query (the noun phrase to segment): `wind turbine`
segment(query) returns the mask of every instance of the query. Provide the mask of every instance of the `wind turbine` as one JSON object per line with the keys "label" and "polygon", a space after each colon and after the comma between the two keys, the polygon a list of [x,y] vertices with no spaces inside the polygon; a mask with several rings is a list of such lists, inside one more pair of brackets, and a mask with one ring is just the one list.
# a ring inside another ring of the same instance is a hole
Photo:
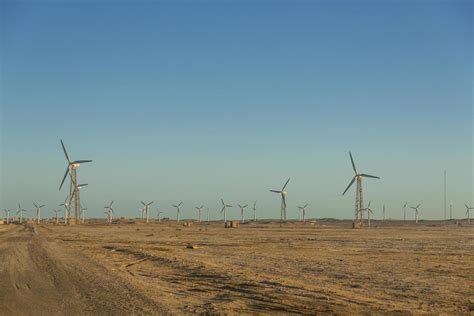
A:
{"label": "wind turbine", "polygon": [[406,209],[408,202],[405,202],[404,207],[403,205],[404,213],[404,217],[403,218],[405,222],[406,220]]}
{"label": "wind turbine", "polygon": [[195,207],[198,211],[198,221],[201,222],[201,217],[202,209],[205,207],[202,205],[199,207]]}
{"label": "wind turbine", "polygon": [[256,213],[257,206],[256,208],[257,202],[256,200],[253,205],[254,218],[254,222],[256,222],[257,218]]}
{"label": "wind turbine", "polygon": [[41,208],[42,208],[46,205],[41,205],[39,206],[35,203],[32,204],[35,206],[37,213],[37,224],[40,224],[41,212]]}
{"label": "wind turbine", "polygon": [[207,221],[209,224],[209,208],[207,208]]}
{"label": "wind turbine", "polygon": [[157,208],[157,218],[158,222],[161,222],[160,214],[164,213],[158,209],[160,208]]}
{"label": "wind turbine", "polygon": [[383,206],[383,221],[385,221],[385,203]]}
{"label": "wind turbine", "polygon": [[92,162],[92,160],[78,160],[72,161],[70,160],[63,142],[61,139],[61,145],[67,161],[68,162],[67,166],[66,171],[59,187],[59,190],[61,190],[63,184],[68,174],[70,174],[71,181],[70,186],[69,201],[68,205],[73,205],[74,209],[74,218],[77,223],[79,218],[80,208],[80,197],[79,190],[82,185],[77,185],[77,169],[81,164],[86,163]]}
{"label": "wind turbine", "polygon": [[465,203],[467,217],[468,221],[468,224],[470,224],[470,210],[473,210],[474,208],[474,207],[471,207],[466,204]]}
{"label": "wind turbine", "polygon": [[146,223],[149,223],[149,211],[148,213],[149,206],[154,202],[152,201],[148,203],[144,203],[142,200],[141,202],[144,206],[145,213],[146,217]]}
{"label": "wind turbine", "polygon": [[17,214],[20,214],[20,224],[22,223],[23,219],[23,213],[28,211],[22,208],[21,207],[20,202],[18,205],[18,209]]}
{"label": "wind turbine", "polygon": [[450,220],[452,220],[452,213],[453,203],[451,199],[450,204]]}
{"label": "wind turbine", "polygon": [[180,212],[180,208],[183,203],[184,202],[179,202],[179,204],[175,205],[171,205],[177,209],[177,221],[179,224],[180,218],[179,216]]}
{"label": "wind turbine", "polygon": [[306,208],[309,204],[310,203],[306,203],[303,207],[299,206],[298,207],[298,208],[300,212],[300,217],[301,215],[302,212],[302,218],[303,222],[305,222],[305,218]]}
{"label": "wind turbine", "polygon": [[221,201],[221,202],[223,206],[220,213],[223,213],[224,215],[224,223],[228,222],[227,221],[227,207],[232,207],[232,205],[226,205],[224,201],[223,200],[222,198]]}
{"label": "wind turbine", "polygon": [[5,209],[4,211],[6,215],[6,224],[9,224],[10,214],[11,210],[9,209]]}
{"label": "wind turbine", "polygon": [[56,224],[60,223],[59,222],[59,220],[58,213],[62,211],[60,210],[53,210],[53,212],[57,215],[55,216],[56,220]]}
{"label": "wind turbine", "polygon": [[285,199],[287,192],[284,191],[287,185],[290,180],[290,177],[286,182],[281,190],[269,190],[272,192],[277,193],[281,195],[281,211],[280,220],[282,221],[283,219],[286,220],[286,199]]}
{"label": "wind turbine", "polygon": [[351,181],[345,190],[342,195],[344,195],[352,185],[355,181],[357,181],[356,188],[356,193],[355,216],[355,222],[358,222],[360,226],[362,219],[362,211],[364,210],[363,205],[363,197],[362,182],[362,178],[365,177],[379,179],[381,179],[377,176],[376,176],[360,173],[357,172],[353,158],[351,152],[349,152],[350,157],[353,169],[355,174]]}
{"label": "wind turbine", "polygon": [[415,207],[409,207],[412,208],[414,211],[415,209],[415,222],[418,223],[418,214],[419,210],[418,209],[421,205],[421,203],[419,204]]}
{"label": "wind turbine", "polygon": [[241,219],[242,223],[245,223],[244,213],[244,209],[249,206],[247,205],[249,204],[246,204],[243,206],[239,204],[238,205],[241,211]]}
{"label": "wind turbine", "polygon": [[68,197],[67,196],[64,202],[65,203],[63,203],[58,206],[64,206],[64,223],[67,224],[68,222],[69,206],[68,202],[67,204]]}
{"label": "wind turbine", "polygon": [[82,222],[84,225],[85,221],[85,212],[87,209],[88,208],[84,208],[81,206],[80,205],[81,213]]}
{"label": "wind turbine", "polygon": [[104,206],[104,209],[106,209],[105,213],[106,212],[108,216],[108,221],[110,225],[112,223],[114,210],[113,210],[112,206],[114,202],[113,199],[108,206]]}
{"label": "wind turbine", "polygon": [[371,222],[370,219],[370,214],[373,214],[373,212],[370,207],[371,203],[371,201],[369,201],[367,208],[363,209],[366,211],[367,211],[368,221],[368,226],[370,227]]}

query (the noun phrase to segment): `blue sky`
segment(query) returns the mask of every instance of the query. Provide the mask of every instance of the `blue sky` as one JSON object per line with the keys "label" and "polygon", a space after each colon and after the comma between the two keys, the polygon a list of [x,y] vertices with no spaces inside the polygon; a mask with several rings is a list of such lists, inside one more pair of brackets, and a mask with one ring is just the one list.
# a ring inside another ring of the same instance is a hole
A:
{"label": "blue sky", "polygon": [[[259,202],[261,217],[279,217],[279,198],[267,190],[280,188],[288,177],[288,214],[297,218],[296,206],[309,202],[309,217],[353,218],[355,192],[352,188],[343,198],[342,193],[353,175],[348,155],[350,149],[360,170],[383,178],[364,182],[364,199],[371,200],[377,217],[384,203],[389,217],[400,218],[403,202],[423,203],[420,216],[424,218],[440,218],[443,213],[443,169],[448,171],[448,201],[453,200],[455,216],[464,217],[463,203],[473,203],[472,58],[472,3],[467,1],[122,1],[6,1],[1,3],[1,141],[0,208],[15,208],[18,202],[31,209],[33,201],[46,204],[48,209],[54,208],[66,197],[66,191],[57,192],[66,165],[58,139],[63,139],[73,159],[94,159],[93,163],[79,167],[79,181],[90,185],[82,192],[82,200],[92,216],[103,216],[103,206],[114,199],[118,216],[138,216],[139,200],[153,200],[169,216],[174,216],[173,204],[182,200],[184,217],[196,216],[195,205],[206,204],[213,218],[219,218],[220,197],[232,204]],[[235,207],[229,217],[239,217]]]}

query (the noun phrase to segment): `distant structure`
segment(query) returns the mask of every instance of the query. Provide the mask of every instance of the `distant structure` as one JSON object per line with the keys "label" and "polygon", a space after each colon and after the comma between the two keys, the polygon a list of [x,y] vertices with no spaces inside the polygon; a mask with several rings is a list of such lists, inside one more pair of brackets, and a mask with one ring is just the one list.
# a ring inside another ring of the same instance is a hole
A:
{"label": "distant structure", "polygon": [[355,175],[345,190],[342,195],[344,195],[356,180],[357,181],[356,186],[356,195],[355,212],[354,227],[359,227],[362,223],[362,211],[364,210],[363,203],[362,177],[366,177],[370,178],[381,179],[377,176],[360,173],[357,172],[353,158],[349,151],[350,158]]}
{"label": "distant structure", "polygon": [[444,218],[446,221],[447,217],[447,199],[446,201],[447,195],[447,179],[446,170],[444,170]]}
{"label": "distant structure", "polygon": [[369,201],[368,206],[364,209],[362,210],[367,211],[367,217],[368,225],[370,228],[371,222],[370,214],[373,214],[373,212],[370,207],[371,203],[371,201]]}
{"label": "distant structure", "polygon": [[41,208],[42,208],[46,205],[41,205],[39,206],[35,203],[33,203],[34,207],[36,208],[37,216],[37,224],[40,224],[41,212]]}
{"label": "distant structure", "polygon": [[310,204],[308,203],[306,203],[303,207],[299,206],[298,207],[300,214],[300,222],[302,217],[302,221],[305,222],[306,207]]}
{"label": "distant structure", "polygon": [[273,192],[281,195],[281,210],[280,221],[285,220],[285,222],[287,218],[286,213],[286,197],[287,191],[286,193],[285,189],[290,180],[290,178],[288,178],[288,179],[281,190],[270,190],[270,192]]}
{"label": "distant structure", "polygon": [[204,205],[199,206],[201,207],[195,207],[198,211],[198,221],[201,222],[201,216],[202,210],[204,207]]}
{"label": "distant structure", "polygon": [[148,203],[146,203],[142,201],[141,202],[144,207],[144,210],[146,219],[146,223],[149,223],[149,206],[154,202],[152,201]]}
{"label": "distant structure", "polygon": [[209,224],[209,208],[207,208],[207,221]]}
{"label": "distant structure", "polygon": [[82,225],[83,224],[85,223],[85,212],[87,209],[87,208],[80,206],[81,213],[80,213]]}
{"label": "distant structure", "polygon": [[450,220],[452,220],[452,211],[453,205],[452,201],[450,201]]}
{"label": "distant structure", "polygon": [[419,204],[415,207],[411,207],[415,212],[415,223],[418,223],[418,214],[419,210],[418,210],[421,205],[421,203]]}
{"label": "distant structure", "polygon": [[405,202],[404,206],[403,207],[404,213],[403,220],[406,221],[406,209],[408,202]]}
{"label": "distant structure", "polygon": [[383,206],[383,221],[385,221],[385,203]]}
{"label": "distant structure", "polygon": [[241,222],[244,223],[245,223],[244,212],[245,208],[248,207],[248,204],[246,204],[243,206],[239,204],[238,205],[241,211]]}
{"label": "distant structure", "polygon": [[227,223],[227,207],[232,207],[232,205],[229,205],[225,204],[224,200],[222,199],[221,198],[221,202],[223,206],[220,213],[223,213],[224,217],[224,223]]}
{"label": "distant structure", "polygon": [[161,219],[160,214],[164,213],[158,209],[160,208],[157,208],[157,218],[158,222],[161,222]]}
{"label": "distant structure", "polygon": [[258,221],[257,220],[256,209],[257,211],[257,201],[255,201],[253,205],[254,218],[254,222]]}
{"label": "distant structure", "polygon": [[180,202],[176,205],[173,205],[174,208],[175,206],[177,213],[177,221],[179,224],[180,218],[180,208],[183,203],[184,202]]}
{"label": "distant structure", "polygon": [[28,211],[24,209],[23,209],[20,204],[19,202],[18,207],[17,215],[19,214],[20,216],[20,220],[19,218],[20,225],[23,221],[23,213],[26,212]]}
{"label": "distant structure", "polygon": [[9,224],[10,218],[10,214],[11,210],[10,209],[6,209],[4,210],[6,217],[6,224]]}
{"label": "distant structure", "polygon": [[474,209],[474,207],[471,207],[466,204],[465,203],[467,217],[468,223],[469,225],[470,223],[470,211]]}
{"label": "distant structure", "polygon": [[52,211],[55,213],[55,218],[56,224],[59,224],[59,218],[58,213],[62,211],[60,210],[56,210],[56,209]]}
{"label": "distant structure", "polygon": [[58,206],[63,206],[64,208],[64,223],[67,224],[68,222],[69,209],[69,205],[67,201],[68,201],[68,197],[66,197],[65,201],[61,204]]}
{"label": "distant structure", "polygon": [[80,188],[85,185],[78,185],[77,178],[77,169],[81,164],[86,163],[92,162],[92,160],[80,160],[70,161],[66,149],[62,140],[60,140],[62,148],[68,163],[64,176],[58,189],[61,190],[63,184],[69,173],[71,180],[70,186],[69,201],[68,206],[72,205],[74,212],[73,218],[77,224],[79,219],[80,209],[80,196],[79,192]]}
{"label": "distant structure", "polygon": [[113,220],[113,216],[114,210],[112,207],[112,206],[114,202],[113,199],[108,206],[104,206],[104,208],[106,211],[104,212],[107,216],[108,223],[111,224]]}

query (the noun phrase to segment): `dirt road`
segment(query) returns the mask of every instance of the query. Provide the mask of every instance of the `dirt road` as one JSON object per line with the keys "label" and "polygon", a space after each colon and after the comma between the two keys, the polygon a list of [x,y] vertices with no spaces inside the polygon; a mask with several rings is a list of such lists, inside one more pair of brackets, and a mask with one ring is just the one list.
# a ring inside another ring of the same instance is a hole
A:
{"label": "dirt road", "polygon": [[[474,280],[474,227],[450,225],[382,226],[359,230],[353,230],[337,224],[302,225],[295,223],[279,227],[274,223],[249,223],[238,229],[223,229],[221,223],[197,224],[187,228],[169,222],[160,224],[82,225],[73,226],[51,225],[11,226],[0,234],[0,315],[56,315],[99,314],[103,315],[213,313],[248,313],[313,314],[319,312],[343,314],[376,313],[471,313],[474,306],[473,288]],[[197,247],[193,250],[186,247],[189,242]]]}

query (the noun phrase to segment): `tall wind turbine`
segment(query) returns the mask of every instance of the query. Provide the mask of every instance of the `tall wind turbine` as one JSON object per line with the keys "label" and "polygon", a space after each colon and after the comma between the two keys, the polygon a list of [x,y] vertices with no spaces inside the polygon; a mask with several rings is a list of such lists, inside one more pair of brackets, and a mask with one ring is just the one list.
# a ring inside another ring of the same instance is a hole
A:
{"label": "tall wind turbine", "polygon": [[385,203],[383,206],[383,221],[385,221]]}
{"label": "tall wind turbine", "polygon": [[39,206],[35,203],[32,204],[35,206],[37,214],[37,224],[40,224],[41,212],[41,208],[42,208],[46,205],[41,205]]}
{"label": "tall wind turbine", "polygon": [[358,224],[361,224],[362,220],[362,211],[364,210],[363,203],[362,177],[366,177],[370,178],[381,179],[377,176],[376,176],[360,173],[357,172],[353,158],[351,152],[349,152],[350,157],[353,169],[355,174],[345,191],[344,191],[342,195],[344,195],[352,185],[355,181],[357,181],[356,186],[356,192],[355,215],[355,222],[358,222]]}
{"label": "tall wind turbine", "polygon": [[6,224],[9,224],[10,214],[11,210],[10,209],[6,209],[4,210],[6,217]]}
{"label": "tall wind turbine", "polygon": [[53,210],[53,211],[55,214],[56,224],[59,224],[59,218],[58,213],[62,211],[60,210]]}
{"label": "tall wind turbine", "polygon": [[243,223],[245,222],[244,213],[245,208],[248,207],[248,204],[246,204],[243,206],[239,204],[238,205],[241,211],[241,222]]}
{"label": "tall wind turbine", "polygon": [[141,202],[144,206],[145,213],[146,217],[146,223],[149,223],[149,206],[154,202],[152,201],[148,203],[146,203],[142,201]]}
{"label": "tall wind turbine", "polygon": [[257,206],[257,201],[255,201],[253,205],[254,218],[254,222],[258,221],[257,220],[256,212]]}
{"label": "tall wind turbine", "polygon": [[227,221],[227,207],[232,207],[232,205],[226,205],[224,201],[223,200],[222,198],[221,201],[221,202],[223,206],[220,213],[223,213],[224,215],[224,223],[228,222]]}
{"label": "tall wind turbine", "polygon": [[63,142],[61,139],[61,145],[67,161],[68,163],[64,176],[58,189],[61,190],[63,184],[68,174],[70,174],[71,181],[70,186],[69,201],[68,205],[72,205],[74,210],[74,218],[77,224],[79,218],[80,208],[80,196],[79,191],[80,187],[77,183],[77,169],[81,164],[86,163],[92,162],[92,160],[78,160],[72,161],[70,160]]}
{"label": "tall wind turbine", "polygon": [[112,206],[114,202],[113,199],[108,206],[104,206],[105,211],[108,216],[108,221],[110,225],[112,223],[114,210],[113,210]]}
{"label": "tall wind turbine", "polygon": [[183,203],[184,202],[180,202],[176,205],[171,205],[176,208],[177,214],[177,221],[179,224],[180,218],[180,208]]}
{"label": "tall wind turbine", "polygon": [[198,221],[201,222],[201,216],[202,210],[204,207],[204,205],[199,206],[201,207],[195,207],[198,211]]}
{"label": "tall wind turbine", "polygon": [[269,190],[272,192],[277,193],[281,195],[281,214],[280,218],[281,222],[284,218],[285,221],[287,219],[286,212],[286,198],[285,198],[287,193],[288,192],[284,191],[287,185],[290,180],[290,177],[286,182],[281,190]]}
{"label": "tall wind turbine", "polygon": [[81,220],[83,225],[85,222],[85,211],[88,209],[81,206],[83,205],[80,206],[81,212]]}
{"label": "tall wind turbine", "polygon": [[470,210],[473,210],[474,208],[474,207],[471,207],[466,204],[465,203],[467,217],[468,221],[468,224],[470,224]]}
{"label": "tall wind turbine", "polygon": [[405,202],[404,207],[403,205],[404,213],[404,217],[403,218],[405,222],[406,220],[406,209],[408,202]]}
{"label": "tall wind turbine", "polygon": [[418,209],[421,205],[421,203],[419,204],[415,207],[409,207],[412,208],[415,212],[415,222],[418,223],[418,214],[419,210]]}
{"label": "tall wind turbine", "polygon": [[28,211],[22,208],[21,207],[20,202],[18,205],[18,209],[17,214],[20,214],[20,225],[23,221],[23,213]]}
{"label": "tall wind turbine", "polygon": [[370,207],[371,203],[371,201],[369,201],[367,208],[363,209],[366,211],[367,211],[368,226],[370,227],[371,222],[370,218],[370,214],[373,214],[373,212]]}
{"label": "tall wind turbine", "polygon": [[67,196],[64,202],[65,203],[63,203],[58,206],[63,206],[64,208],[64,223],[67,224],[68,222],[69,209],[69,205],[67,201],[68,201],[68,197]]}
{"label": "tall wind turbine", "polygon": [[310,203],[306,203],[303,207],[299,206],[298,207],[298,208],[300,212],[300,215],[302,212],[302,218],[303,222],[305,222],[305,218],[306,208],[309,204]]}
{"label": "tall wind turbine", "polygon": [[164,213],[158,209],[160,208],[155,209],[157,210],[157,218],[158,222],[161,222],[161,219],[160,214]]}

